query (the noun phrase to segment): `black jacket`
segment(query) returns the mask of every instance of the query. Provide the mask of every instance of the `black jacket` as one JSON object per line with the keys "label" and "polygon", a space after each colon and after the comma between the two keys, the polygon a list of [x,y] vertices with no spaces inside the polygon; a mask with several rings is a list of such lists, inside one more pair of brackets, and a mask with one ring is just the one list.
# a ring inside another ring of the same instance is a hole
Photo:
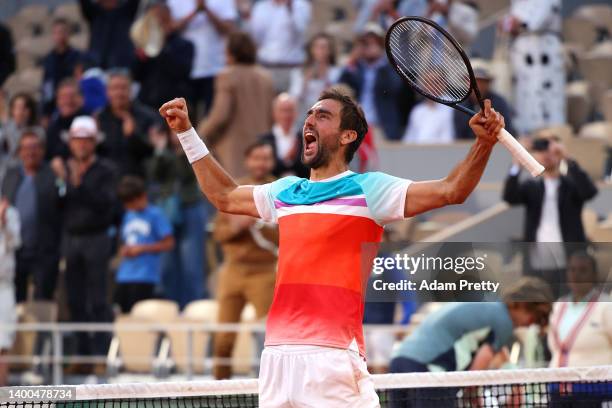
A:
{"label": "black jacket", "polygon": [[[36,251],[41,254],[59,253],[61,230],[61,204],[59,191],[56,185],[56,177],[49,165],[45,163],[34,177],[37,197],[37,220],[38,222],[36,234],[38,238]],[[8,170],[4,179],[2,189],[2,196],[6,197],[12,205],[15,205],[16,195],[24,177],[23,168],[19,165],[13,167]]]}
{"label": "black jacket", "polygon": [[301,163],[301,159],[303,146],[301,132],[296,135],[298,146],[293,164],[288,165],[279,159],[277,151],[276,140],[272,132],[269,132],[260,136],[259,139],[268,143],[272,146],[276,162],[274,169],[272,173],[276,178],[280,177],[289,172],[294,173],[296,176],[304,178],[309,178],[310,173],[310,169]]}
{"label": "black jacket", "polygon": [[10,32],[4,25],[0,24],[0,86],[2,86],[4,82],[13,71],[15,70],[16,64],[13,41],[12,36]]}
{"label": "black jacket", "polygon": [[[573,161],[568,161],[568,170],[566,175],[561,176],[559,185],[558,198],[560,225],[562,236],[564,242],[585,242],[586,238],[582,222],[581,216],[584,203],[594,197],[598,190],[588,175]],[[503,199],[512,205],[523,204],[527,207],[524,228],[524,241],[529,242],[535,242],[537,230],[540,223],[544,197],[544,182],[542,178],[535,179],[531,178],[523,181],[519,180],[519,175],[507,177],[503,193]]]}
{"label": "black jacket", "polygon": [[62,139],[62,132],[67,132],[75,117],[87,114],[82,108],[72,115],[66,117],[60,116],[58,112],[55,112],[52,116],[46,133],[47,137],[46,144],[46,151],[45,158],[49,160],[55,157],[59,156],[66,160],[70,155],[68,144]]}
{"label": "black jacket", "polygon": [[43,61],[44,76],[43,77],[43,91],[42,95],[43,101],[43,109],[46,114],[51,114],[55,108],[55,99],[56,89],[58,85],[62,80],[73,76],[75,67],[81,57],[81,52],[69,46],[65,53],[59,54],[57,51],[53,50],[47,55]]}

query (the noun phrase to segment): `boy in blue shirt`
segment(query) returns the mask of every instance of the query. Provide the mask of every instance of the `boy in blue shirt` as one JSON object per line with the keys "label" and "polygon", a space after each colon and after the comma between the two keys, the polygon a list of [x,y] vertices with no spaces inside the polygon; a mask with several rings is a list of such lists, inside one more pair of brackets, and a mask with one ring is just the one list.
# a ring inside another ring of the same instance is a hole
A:
{"label": "boy in blue shirt", "polygon": [[115,301],[120,307],[122,313],[128,313],[136,302],[153,297],[154,287],[160,283],[160,253],[171,250],[174,246],[174,239],[171,226],[161,209],[149,204],[144,183],[140,178],[132,176],[125,176],[119,184],[118,195],[126,211],[123,218],[121,229],[122,246],[119,251],[122,260],[116,275],[116,286]]}

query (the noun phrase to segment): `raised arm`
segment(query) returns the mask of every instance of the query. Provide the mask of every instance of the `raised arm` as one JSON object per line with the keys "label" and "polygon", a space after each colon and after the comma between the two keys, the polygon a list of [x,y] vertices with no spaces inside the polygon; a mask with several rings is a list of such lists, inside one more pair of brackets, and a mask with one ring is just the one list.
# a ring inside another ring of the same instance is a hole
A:
{"label": "raised arm", "polygon": [[255,217],[259,217],[253,196],[253,186],[239,186],[233,179],[209,153],[206,147],[193,128],[189,119],[186,102],[183,98],[177,98],[164,104],[159,110],[171,129],[176,132],[195,173],[201,190],[218,210],[229,213],[249,215]]}
{"label": "raised arm", "polygon": [[416,182],[412,183],[406,192],[405,217],[411,217],[430,210],[448,205],[463,203],[479,182],[488,161],[490,154],[497,139],[497,135],[504,126],[504,117],[491,108],[490,100],[486,100],[484,111],[473,116],[469,123],[477,139],[464,160],[456,166],[446,178],[439,180]]}

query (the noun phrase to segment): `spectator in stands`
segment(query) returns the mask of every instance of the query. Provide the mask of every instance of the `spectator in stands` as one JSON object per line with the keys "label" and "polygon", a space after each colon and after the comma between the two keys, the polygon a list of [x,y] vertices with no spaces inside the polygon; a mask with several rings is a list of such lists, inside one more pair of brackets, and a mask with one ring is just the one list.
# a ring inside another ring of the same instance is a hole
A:
{"label": "spectator in stands", "polygon": [[149,138],[155,150],[154,156],[148,162],[147,173],[154,204],[162,208],[173,227],[176,244],[173,250],[162,255],[161,278],[161,291],[164,297],[174,300],[182,307],[194,300],[206,298],[210,295],[206,285],[207,269],[205,246],[205,232],[208,216],[196,179],[176,136],[172,135],[165,124],[157,124],[149,130]]}
{"label": "spectator in stands", "polygon": [[118,254],[123,257],[116,274],[116,286],[115,301],[120,307],[122,313],[127,314],[136,302],[154,297],[154,288],[160,283],[160,254],[171,250],[174,245],[174,239],[172,235],[172,228],[167,218],[159,207],[149,204],[144,181],[136,176],[125,176],[118,185],[118,197],[123,204],[125,211],[121,227],[121,238],[122,244]]}
{"label": "spectator in stands", "polygon": [[566,123],[565,110],[565,68],[563,48],[560,37],[562,20],[561,9],[561,0],[512,0],[509,14],[503,25],[515,38],[511,51],[511,61],[513,76],[516,80],[514,84],[515,116],[515,127],[524,134],[549,126]]}
{"label": "spectator in stands", "polygon": [[[213,104],[216,77],[225,65],[225,38],[235,27],[235,21],[238,16],[234,1],[220,0],[167,0],[177,29],[181,31],[184,38],[192,42],[195,50],[190,76],[191,82],[190,103],[196,108],[201,101],[204,105],[204,113],[209,112]],[[195,115],[197,109],[193,109]]]}
{"label": "spectator in stands", "polygon": [[0,129],[0,182],[1,182],[7,167],[18,162],[16,155],[19,140],[21,133],[25,128],[38,125],[37,104],[33,97],[29,93],[20,92],[11,97],[9,104],[9,118]]}
{"label": "spectator in stands", "polygon": [[254,142],[258,136],[269,130],[272,126],[272,104],[274,97],[274,87],[269,74],[255,63],[256,54],[255,44],[249,35],[243,32],[234,32],[229,35],[227,46],[227,67],[222,70],[215,81],[215,100],[211,111],[199,126],[198,130],[206,139],[206,143],[215,152],[215,156],[233,177],[242,177],[247,173],[243,163],[235,158],[241,157],[244,147]]}
{"label": "spectator in stands", "polygon": [[434,144],[451,143],[455,140],[455,131],[453,123],[453,118],[454,110],[448,106],[433,101],[428,99],[425,99],[414,107],[410,113],[406,130],[402,139],[404,143]]}
{"label": "spectator in stands", "polygon": [[150,108],[131,98],[131,91],[132,81],[128,72],[123,70],[111,71],[108,77],[107,92],[109,103],[97,116],[100,129],[105,135],[104,141],[97,147],[100,155],[114,162],[122,175],[129,174],[133,175],[144,176],[144,161],[151,156],[153,150],[147,140],[148,130],[154,124],[160,122],[159,115]]}
{"label": "spectator in stands", "polygon": [[43,66],[44,72],[43,76],[42,95],[43,110],[46,115],[50,115],[55,111],[56,90],[61,81],[72,76],[75,68],[80,58],[80,52],[69,45],[70,33],[70,25],[68,21],[62,18],[56,18],[52,24],[52,32],[53,48],[43,61]]}
{"label": "spectator in stands", "polygon": [[289,93],[298,99],[298,114],[301,122],[306,117],[306,113],[310,107],[314,105],[323,91],[336,83],[340,76],[341,72],[341,68],[336,65],[336,52],[333,37],[326,33],[318,33],[313,36],[306,46],[307,54],[306,62],[304,67],[296,68],[291,72],[291,79]]}
{"label": "spectator in stands", "polygon": [[78,83],[73,78],[66,78],[58,85],[55,98],[57,109],[52,115],[47,131],[46,152],[46,159],[51,159],[58,156],[67,159],[70,153],[67,143],[62,139],[62,134],[68,130],[74,118],[86,114],[83,104],[83,99],[81,95]]}
{"label": "spectator in stands", "polygon": [[532,247],[526,257],[526,273],[544,278],[551,286],[554,294],[558,297],[565,288],[566,251],[561,243],[578,243],[586,241],[581,215],[584,203],[597,195],[597,188],[590,178],[575,161],[569,158],[559,138],[554,135],[544,134],[533,140],[531,148],[533,156],[546,168],[542,177],[520,180],[520,166],[515,163],[512,167],[504,185],[503,199],[512,205],[525,205],[526,209],[523,241],[538,243]]}
{"label": "spectator in stands", "polygon": [[148,57],[143,49],[137,49],[137,59],[132,71],[135,79],[141,85],[138,99],[150,108],[158,109],[163,103],[176,97],[189,94],[191,87],[189,79],[194,53],[194,48],[192,42],[182,38],[174,28],[168,6],[160,3],[155,3],[148,12],[152,13],[162,30],[164,37],[163,47],[158,55],[154,57]]}
{"label": "spectator in stands", "polygon": [[2,193],[17,210],[21,221],[21,236],[22,246],[17,253],[16,294],[17,302],[27,301],[29,277],[33,277],[34,287],[34,300],[53,300],[59,268],[61,233],[61,213],[60,192],[56,184],[56,177],[48,163],[44,162],[45,148],[44,136],[36,129],[30,128],[23,131],[19,142],[18,153],[21,162],[8,170],[2,186]]}
{"label": "spectator in stands", "polygon": [[604,365],[612,365],[612,300],[609,295],[603,292],[599,284],[597,263],[594,257],[586,252],[575,252],[569,257],[567,272],[567,282],[571,292],[555,303],[551,317],[551,325],[548,334],[548,342],[552,355],[550,367],[570,367]]}
{"label": "spectator in stands", "polygon": [[[278,227],[249,216],[231,215],[220,212],[216,218],[213,236],[221,245],[224,253],[224,262],[220,270],[217,296],[219,304],[218,323],[239,323],[244,306],[249,302],[255,307],[257,320],[265,318],[272,301],[274,291],[278,240]],[[245,164],[249,175],[238,180],[239,184],[260,185],[274,181],[271,172],[274,166],[274,153],[270,145],[262,140],[248,147],[245,153]],[[236,337],[236,332],[218,332],[214,339],[214,358],[230,359]],[[232,373],[231,364],[216,362],[214,369],[215,379],[229,379]]]}
{"label": "spectator in stands", "polygon": [[138,10],[140,0],[79,0],[82,14],[89,24],[90,37],[89,52],[95,60],[97,65],[104,69],[120,67],[129,68],[134,60],[134,49],[129,34],[130,28]]}
{"label": "spectator in stands", "polygon": [[[483,99],[490,99],[498,112],[504,116],[505,120],[505,128],[510,134],[515,135],[515,130],[512,124],[512,110],[507,101],[500,95],[491,90],[491,83],[495,79],[486,61],[472,58],[471,62],[477,84]],[[473,139],[474,136],[468,125],[469,119],[466,114],[454,109],[453,114],[455,134],[455,139]],[[474,93],[472,92],[469,97],[462,105],[468,108],[476,111],[480,110],[480,106]]]}
{"label": "spectator in stands", "polygon": [[83,108],[87,115],[91,115],[106,106],[108,102],[106,93],[105,74],[103,70],[96,66],[94,61],[89,55],[81,54],[81,57],[76,66],[73,75],[74,79],[78,81],[79,86],[83,99]]}
{"label": "spectator in stands", "polygon": [[[10,206],[6,199],[0,199],[0,324],[5,325],[12,325],[17,323],[17,314],[15,306],[14,288],[13,281],[15,270],[15,251],[20,245],[20,232],[19,217],[16,209]],[[11,348],[14,340],[14,331],[9,328],[3,328],[0,332],[0,358],[4,357]],[[0,386],[6,386],[8,382],[8,363],[0,360]]]}
{"label": "spectator in stands", "polygon": [[358,39],[352,55],[339,80],[352,88],[364,111],[369,125],[375,128],[381,128],[388,140],[400,140],[404,132],[409,112],[414,102],[414,92],[407,86],[403,82],[388,62],[384,52],[384,33],[380,27],[372,24],[368,24],[365,31]]}
{"label": "spectator in stands", "polygon": [[[493,362],[507,360],[507,347],[511,345],[513,337],[513,328],[537,324],[544,327],[547,323],[553,297],[549,287],[543,280],[532,278],[522,278],[506,290],[503,296],[503,301],[495,302],[480,302],[450,303],[428,315],[416,329],[402,341],[390,365],[390,373],[411,372],[481,370],[500,367],[490,367]],[[451,394],[456,391],[449,389]]]}
{"label": "spectator in stands", "polygon": [[287,91],[289,86],[291,70],[302,66],[305,59],[304,45],[306,41],[306,33],[311,21],[311,4],[305,0],[261,0],[254,5],[250,19],[250,31],[258,47],[257,57],[260,63],[272,72],[275,88],[279,92]]}
{"label": "spectator in stands", "polygon": [[[63,247],[66,264],[65,281],[68,307],[71,322],[104,322],[112,320],[107,294],[108,267],[111,254],[111,239],[109,232],[116,208],[116,175],[112,164],[96,156],[95,152],[97,143],[102,139],[95,121],[91,116],[81,116],[74,119],[68,134],[71,157],[66,161],[56,157],[51,164],[52,168],[64,193],[63,202],[64,225]],[[76,347],[79,355],[105,355],[108,350],[108,337],[106,333],[95,333],[77,332],[76,337]],[[89,367],[76,365],[72,369],[87,373]]]}
{"label": "spectator in stands", "polygon": [[275,159],[275,164],[272,174],[276,177],[282,177],[286,175],[296,175],[300,177],[308,178],[310,172],[308,168],[302,164],[301,159],[303,146],[301,132],[296,129],[297,109],[296,99],[284,92],[276,97],[273,103],[273,113],[274,123],[271,131],[261,136],[260,139],[270,144],[272,147]]}
{"label": "spectator in stands", "polygon": [[9,76],[13,73],[16,67],[16,61],[14,51],[14,46],[11,32],[4,25],[0,23],[0,88]]}

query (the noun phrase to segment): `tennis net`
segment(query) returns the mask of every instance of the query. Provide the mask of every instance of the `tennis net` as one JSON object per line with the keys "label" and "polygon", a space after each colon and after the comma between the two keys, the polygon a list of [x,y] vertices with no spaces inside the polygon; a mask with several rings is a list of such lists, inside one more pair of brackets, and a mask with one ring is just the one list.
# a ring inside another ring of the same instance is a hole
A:
{"label": "tennis net", "polygon": [[[511,407],[612,407],[612,365],[586,368],[537,369],[440,373],[418,373],[375,375],[374,379],[382,407],[490,407],[494,408]],[[193,408],[258,407],[257,384],[255,380],[168,382],[160,382],[125,384],[81,385],[71,388],[74,392],[70,400],[35,399],[7,400],[8,388],[1,389],[0,407],[5,408]]]}

